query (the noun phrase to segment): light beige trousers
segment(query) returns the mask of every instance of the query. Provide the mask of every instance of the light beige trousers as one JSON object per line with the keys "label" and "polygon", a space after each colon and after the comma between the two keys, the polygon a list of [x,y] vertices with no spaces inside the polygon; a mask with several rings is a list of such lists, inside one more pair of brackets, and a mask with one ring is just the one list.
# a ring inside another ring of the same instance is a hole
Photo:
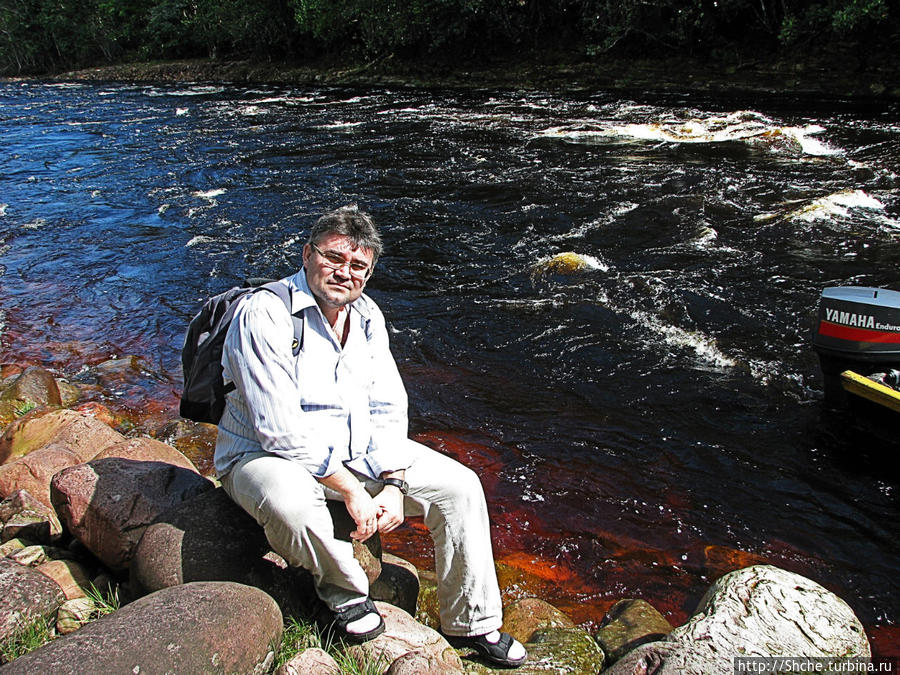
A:
{"label": "light beige trousers", "polygon": [[[482,486],[476,474],[455,460],[418,443],[408,441],[414,461],[406,471],[409,493],[404,502],[406,516],[422,516],[434,542],[441,626],[445,633],[458,636],[483,634],[499,628],[502,623],[502,607],[493,559],[489,520]],[[270,545],[291,565],[306,568],[312,572],[320,598],[332,609],[356,602],[368,595],[368,580],[354,556],[351,542],[335,539],[331,515],[326,505],[326,499],[341,499],[339,494],[322,486],[302,465],[263,451],[245,456],[220,480],[226,492],[263,527]],[[357,476],[371,494],[381,490],[381,482]]]}

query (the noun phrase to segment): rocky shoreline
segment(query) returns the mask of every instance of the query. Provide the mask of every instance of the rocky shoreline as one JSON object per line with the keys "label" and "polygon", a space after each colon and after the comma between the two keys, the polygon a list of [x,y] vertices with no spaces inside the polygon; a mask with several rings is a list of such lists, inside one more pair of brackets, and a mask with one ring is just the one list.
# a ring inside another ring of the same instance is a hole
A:
{"label": "rocky shoreline", "polygon": [[863,63],[857,56],[845,54],[837,47],[820,55],[794,54],[779,58],[751,58],[721,62],[683,57],[650,58],[574,58],[570,55],[539,55],[489,63],[448,66],[402,62],[389,58],[369,63],[328,61],[288,63],[203,59],[157,62],[123,63],[54,74],[45,78],[53,81],[198,82],[308,86],[409,87],[467,90],[535,90],[589,93],[612,91],[626,95],[663,94],[765,99],[783,103],[798,100],[816,103],[877,105],[900,100],[900,69],[893,58],[880,59],[873,55]]}
{"label": "rocky shoreline", "polygon": [[[294,620],[313,622],[317,605],[308,573],[290,569],[269,549],[261,530],[217,485],[208,462],[193,461],[209,454],[216,428],[178,419],[161,425],[151,435],[96,400],[96,388],[58,377],[43,368],[6,365],[0,379],[0,533],[0,644],[5,662],[0,673],[153,672],[291,673],[346,672],[334,655],[385,673],[493,673],[472,654],[452,649],[438,632],[435,575],[383,550],[378,536],[354,547],[387,623],[387,632],[365,645],[326,651],[321,638],[280,650],[286,628]],[[872,653],[863,627],[847,603],[809,579],[769,565],[752,565],[716,579],[687,623],[674,629],[647,601],[629,598],[616,603],[593,633],[575,624],[566,614],[539,598],[521,597],[506,603],[503,627],[528,646],[529,660],[517,672],[608,673],[618,675],[646,672],[650,663],[670,673],[732,672],[733,657],[869,658]],[[50,627],[45,643],[22,655],[10,647],[37,621]],[[337,531],[348,535],[353,526],[341,504],[333,509]],[[97,594],[119,599],[111,611],[98,611]],[[87,369],[121,375],[129,369],[107,363]]]}

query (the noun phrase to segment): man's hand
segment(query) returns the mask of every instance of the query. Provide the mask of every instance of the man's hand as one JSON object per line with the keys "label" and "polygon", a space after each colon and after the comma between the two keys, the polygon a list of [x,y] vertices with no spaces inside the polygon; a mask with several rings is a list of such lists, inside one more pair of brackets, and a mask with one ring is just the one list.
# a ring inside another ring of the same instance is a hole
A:
{"label": "man's hand", "polygon": [[[381,492],[374,498],[378,511],[378,532],[391,532],[404,522],[404,495],[398,487],[391,485],[385,485]],[[405,470],[383,472],[379,477],[383,480],[390,478],[405,480]]]}
{"label": "man's hand", "polygon": [[357,526],[356,530],[350,533],[350,537],[360,541],[364,541],[371,537],[379,528],[379,508],[360,482],[347,468],[341,467],[331,475],[317,480],[325,486],[338,492],[342,495],[347,511]]}
{"label": "man's hand", "polygon": [[378,509],[377,528],[379,532],[386,533],[395,529],[404,522],[404,506],[403,501],[404,497],[399,488],[394,486],[386,485],[382,490],[374,499],[374,503]]}
{"label": "man's hand", "polygon": [[347,510],[357,526],[356,530],[350,533],[351,538],[364,542],[380,529],[380,509],[375,501],[359,483],[359,488],[349,495],[344,495]]}

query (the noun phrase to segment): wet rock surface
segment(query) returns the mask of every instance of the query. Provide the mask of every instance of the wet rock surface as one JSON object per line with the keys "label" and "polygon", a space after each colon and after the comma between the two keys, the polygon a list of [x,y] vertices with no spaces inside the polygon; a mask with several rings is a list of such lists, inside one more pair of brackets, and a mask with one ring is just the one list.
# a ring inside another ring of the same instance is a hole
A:
{"label": "wet rock surface", "polygon": [[91,459],[108,446],[122,440],[123,436],[102,422],[92,417],[67,409],[54,410],[36,409],[10,424],[0,438],[0,463],[5,463],[12,458],[26,455],[32,451],[48,445],[55,444],[62,446],[79,457],[83,462]]}
{"label": "wet rock surface", "polygon": [[594,636],[607,658],[607,663],[612,663],[641,644],[660,640],[673,630],[673,626],[651,605],[644,600],[626,599],[618,602],[608,611],[599,629],[595,632]]}

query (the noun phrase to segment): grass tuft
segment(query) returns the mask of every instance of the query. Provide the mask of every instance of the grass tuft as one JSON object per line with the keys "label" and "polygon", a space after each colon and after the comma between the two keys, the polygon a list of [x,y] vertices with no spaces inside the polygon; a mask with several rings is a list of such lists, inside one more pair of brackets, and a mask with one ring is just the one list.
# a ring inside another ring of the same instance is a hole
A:
{"label": "grass tuft", "polygon": [[94,620],[117,611],[121,606],[117,587],[111,587],[105,592],[101,591],[92,583],[89,588],[84,589],[86,594],[94,603],[95,608],[91,615],[91,620]]}
{"label": "grass tuft", "polygon": [[276,655],[273,672],[277,670],[299,653],[310,648],[318,648],[322,649],[331,655],[337,663],[341,674],[349,675],[382,675],[389,665],[386,658],[383,654],[379,654],[375,657],[366,659],[361,665],[345,650],[346,645],[339,640],[324,639],[318,627],[313,623],[291,617],[286,620],[283,632],[281,647]]}
{"label": "grass tuft", "polygon": [[52,624],[47,618],[40,618],[16,633],[0,644],[0,663],[5,664],[44,645],[55,637]]}
{"label": "grass tuft", "polygon": [[14,413],[17,417],[21,417],[37,407],[37,403],[28,400],[24,400],[16,404],[14,408]]}

